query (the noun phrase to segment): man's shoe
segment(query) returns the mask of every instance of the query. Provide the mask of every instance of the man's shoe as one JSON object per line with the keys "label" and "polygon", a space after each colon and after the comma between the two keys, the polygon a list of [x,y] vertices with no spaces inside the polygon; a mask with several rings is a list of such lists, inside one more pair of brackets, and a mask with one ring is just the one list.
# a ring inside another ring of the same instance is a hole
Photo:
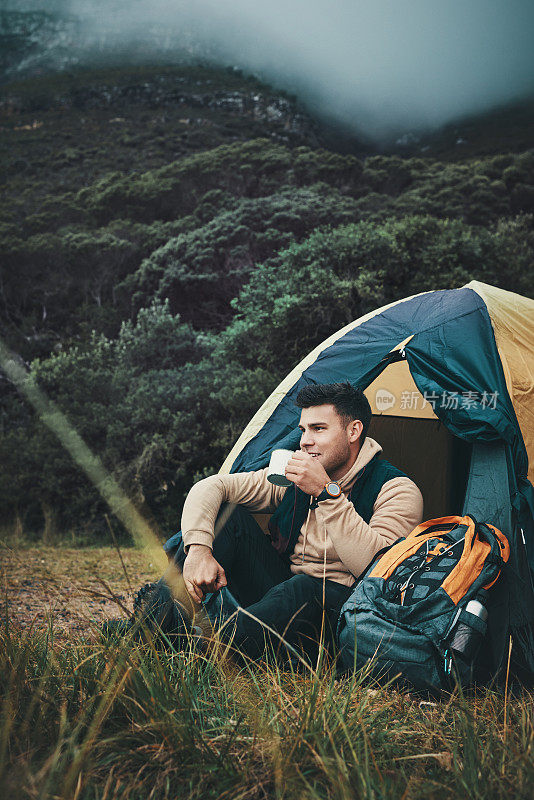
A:
{"label": "man's shoe", "polygon": [[164,578],[155,583],[147,583],[138,591],[134,600],[134,611],[131,623],[141,630],[149,630],[152,635],[178,649],[184,645],[191,637],[198,639],[203,634],[198,627],[192,625],[189,614],[184,605],[174,598]]}
{"label": "man's shoe", "polygon": [[200,628],[192,625],[188,612],[182,604],[174,598],[164,578],[155,583],[147,583],[138,590],[134,599],[134,608],[132,616],[129,620],[123,619],[107,620],[101,627],[101,635],[108,641],[117,640],[126,636],[131,635],[134,641],[143,642],[149,638],[157,644],[167,644],[178,650],[183,648],[187,641],[193,641],[199,643],[202,638],[202,632]]}

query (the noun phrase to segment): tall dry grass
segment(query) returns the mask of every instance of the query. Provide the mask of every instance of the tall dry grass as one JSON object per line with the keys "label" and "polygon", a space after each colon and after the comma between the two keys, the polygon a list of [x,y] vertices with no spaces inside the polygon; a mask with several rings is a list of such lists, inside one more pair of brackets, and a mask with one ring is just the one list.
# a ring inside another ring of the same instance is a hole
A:
{"label": "tall dry grass", "polygon": [[1,716],[0,725],[0,797],[128,800],[153,798],[230,799],[374,798],[532,798],[534,794],[534,707],[531,694],[507,697],[488,689],[469,699],[458,694],[437,701],[404,694],[391,687],[375,687],[364,671],[337,680],[333,669],[324,663],[315,671],[282,670],[274,663],[236,665],[228,651],[215,644],[207,655],[196,651],[192,643],[178,654],[128,640],[107,644],[91,635],[61,646],[54,643],[52,629],[40,635],[31,630],[16,632],[6,614],[0,645]]}

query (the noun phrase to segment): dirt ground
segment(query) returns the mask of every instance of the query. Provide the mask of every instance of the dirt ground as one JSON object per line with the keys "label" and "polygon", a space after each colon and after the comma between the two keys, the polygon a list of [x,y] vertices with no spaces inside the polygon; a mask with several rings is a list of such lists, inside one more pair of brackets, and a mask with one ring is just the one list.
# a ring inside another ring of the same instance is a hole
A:
{"label": "dirt ground", "polygon": [[149,561],[145,552],[132,548],[121,549],[124,569],[116,549],[111,547],[93,548],[39,547],[16,549],[0,546],[0,570],[2,585],[1,618],[3,623],[7,614],[12,627],[26,629],[30,627],[37,632],[52,629],[56,640],[63,641],[94,629],[105,619],[127,616],[127,610],[131,611],[135,592],[143,583],[159,578],[161,573],[154,563]]}

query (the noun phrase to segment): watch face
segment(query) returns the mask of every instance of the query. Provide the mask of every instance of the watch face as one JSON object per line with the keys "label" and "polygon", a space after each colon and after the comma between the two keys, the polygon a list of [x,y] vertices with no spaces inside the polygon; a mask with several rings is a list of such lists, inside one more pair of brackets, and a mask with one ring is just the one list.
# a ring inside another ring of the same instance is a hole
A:
{"label": "watch face", "polygon": [[341,496],[341,489],[339,485],[335,482],[330,482],[326,484],[325,489],[330,496],[335,498]]}

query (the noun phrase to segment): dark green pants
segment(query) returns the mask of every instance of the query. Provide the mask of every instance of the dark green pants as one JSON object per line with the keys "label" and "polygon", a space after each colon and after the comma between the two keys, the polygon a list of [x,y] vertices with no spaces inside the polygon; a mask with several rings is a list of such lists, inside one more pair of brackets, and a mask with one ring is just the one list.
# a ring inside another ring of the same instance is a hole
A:
{"label": "dark green pants", "polygon": [[[229,591],[241,607],[231,622],[222,628],[221,636],[233,639],[234,647],[254,659],[260,659],[268,648],[281,661],[289,659],[296,664],[295,651],[310,664],[315,662],[323,624],[326,646],[333,652],[334,634],[340,609],[353,590],[336,582],[301,574],[295,575],[291,572],[288,559],[280,556],[249,512],[238,506],[216,537],[213,548],[213,555],[225,570]],[[186,558],[180,533],[165,542],[164,548],[182,568]],[[323,590],[324,594],[324,626],[323,621]],[[206,609],[212,604],[208,600]]]}

